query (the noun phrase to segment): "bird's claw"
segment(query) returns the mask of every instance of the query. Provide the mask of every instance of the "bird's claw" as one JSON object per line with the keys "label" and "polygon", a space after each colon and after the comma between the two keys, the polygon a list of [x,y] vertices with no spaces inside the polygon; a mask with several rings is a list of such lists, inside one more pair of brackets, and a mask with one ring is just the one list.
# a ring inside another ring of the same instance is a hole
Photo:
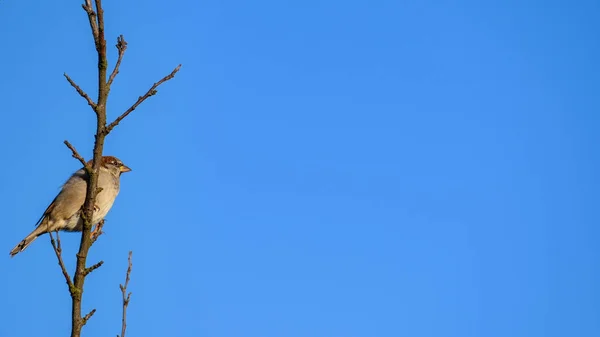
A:
{"label": "bird's claw", "polygon": [[90,239],[91,237],[92,242],[95,242],[100,235],[104,233],[102,230],[105,220],[101,220],[96,226],[90,234]]}

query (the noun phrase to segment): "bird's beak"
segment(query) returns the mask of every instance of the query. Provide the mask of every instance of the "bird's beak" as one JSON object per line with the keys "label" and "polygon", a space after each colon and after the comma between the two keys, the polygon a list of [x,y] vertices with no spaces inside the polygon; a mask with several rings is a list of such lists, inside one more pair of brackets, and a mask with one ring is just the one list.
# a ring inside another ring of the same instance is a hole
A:
{"label": "bird's beak", "polygon": [[130,172],[131,170],[130,168],[124,165],[120,167],[120,171],[121,173]]}

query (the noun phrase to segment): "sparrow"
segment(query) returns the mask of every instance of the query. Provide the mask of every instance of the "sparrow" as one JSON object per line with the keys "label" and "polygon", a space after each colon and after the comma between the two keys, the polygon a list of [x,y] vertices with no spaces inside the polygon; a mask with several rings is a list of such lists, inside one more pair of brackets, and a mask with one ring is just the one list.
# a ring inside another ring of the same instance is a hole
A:
{"label": "sparrow", "polygon": [[[9,252],[11,257],[26,249],[37,237],[46,233],[56,231],[82,231],[83,225],[81,214],[87,190],[88,175],[83,167],[73,174],[66,182],[59,193],[47,208],[41,217],[36,223],[37,227]],[[120,186],[120,175],[132,170],[126,166],[117,158],[112,156],[103,156],[101,160],[98,177],[98,187],[102,190],[96,195],[94,210],[92,217],[92,225],[96,224],[103,220],[111,208],[119,192]],[[90,166],[92,161],[87,162]]]}

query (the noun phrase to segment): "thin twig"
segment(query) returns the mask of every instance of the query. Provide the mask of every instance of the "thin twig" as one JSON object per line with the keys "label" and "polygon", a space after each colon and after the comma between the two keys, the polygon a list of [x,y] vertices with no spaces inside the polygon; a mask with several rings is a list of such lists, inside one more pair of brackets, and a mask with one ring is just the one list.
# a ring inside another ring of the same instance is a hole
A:
{"label": "thin twig", "polygon": [[73,292],[73,283],[69,275],[63,260],[62,257],[62,252],[61,243],[58,231],[56,233],[57,237],[55,242],[54,238],[51,231],[48,232],[48,233],[50,237],[52,246],[54,250],[58,260],[58,263],[61,268],[63,274],[65,278],[67,284],[69,288],[69,292]]}
{"label": "thin twig", "polygon": [[92,266],[85,269],[84,274],[86,276],[103,265],[104,261],[99,261],[99,262],[93,265]]}
{"label": "thin twig", "polygon": [[116,47],[118,50],[118,58],[114,68],[111,74],[107,83],[107,86],[110,88],[116,76],[119,72],[119,68],[125,52],[127,48],[127,43],[124,38],[122,34],[117,38],[117,42]]}
{"label": "thin twig", "polygon": [[96,310],[97,309],[92,309],[89,313],[84,316],[82,320],[82,325],[85,325],[90,318],[95,314]]}
{"label": "thin twig", "polygon": [[81,162],[83,166],[87,168],[87,164],[83,157],[80,155],[79,154],[73,145],[71,144],[66,140],[65,139],[64,143],[72,152],[72,157],[77,159]]}
{"label": "thin twig", "polygon": [[126,327],[126,313],[127,309],[130,299],[132,292],[127,293],[127,287],[130,280],[130,276],[132,267],[132,251],[130,251],[128,258],[128,268],[126,274],[126,279],[124,285],[120,284],[119,286],[122,293],[123,308],[122,317],[122,328],[120,337],[125,337]]}
{"label": "thin twig", "polygon": [[111,132],[114,127],[116,126],[126,117],[133,111],[144,101],[148,98],[156,94],[157,92],[156,88],[165,82],[173,78],[174,78],[175,74],[181,69],[181,63],[168,75],[164,77],[153,85],[147,92],[145,95],[139,97],[137,101],[127,110],[114,121],[108,125],[104,129],[104,134],[107,135]]}
{"label": "thin twig", "polygon": [[84,98],[92,108],[93,109],[95,110],[97,106],[95,102],[90,98],[88,94],[79,87],[65,72],[64,76],[71,85],[78,92],[80,96]]}
{"label": "thin twig", "polygon": [[88,17],[95,43],[97,45],[98,30],[98,26],[96,20],[96,14],[93,9],[92,5],[91,0],[85,0],[85,3],[81,5],[88,15]]}

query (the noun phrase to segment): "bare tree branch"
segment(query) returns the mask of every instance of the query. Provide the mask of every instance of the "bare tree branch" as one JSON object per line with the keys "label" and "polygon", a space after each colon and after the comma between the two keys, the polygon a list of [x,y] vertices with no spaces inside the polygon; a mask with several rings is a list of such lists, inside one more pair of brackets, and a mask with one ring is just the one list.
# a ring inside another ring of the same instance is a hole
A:
{"label": "bare tree branch", "polygon": [[104,261],[99,261],[99,262],[86,269],[84,273],[86,276],[103,265]]}
{"label": "bare tree branch", "polygon": [[119,72],[119,68],[125,52],[127,48],[127,43],[124,38],[122,34],[117,38],[117,42],[116,47],[118,50],[118,59],[112,72],[107,83],[109,89],[112,84],[114,80],[114,79]]}
{"label": "bare tree branch", "polygon": [[89,313],[84,316],[82,320],[82,324],[85,325],[90,318],[95,314],[96,310],[97,309],[92,309]]}
{"label": "bare tree branch", "polygon": [[48,232],[48,233],[50,237],[52,246],[57,257],[59,266],[60,266],[65,279],[69,289],[70,294],[73,290],[73,283],[69,275],[63,260],[62,257],[62,251],[60,239],[58,231],[56,233],[57,237],[57,241],[55,242],[54,238],[51,231]]}
{"label": "bare tree branch", "polygon": [[[87,15],[97,54],[98,79],[98,95],[95,103],[67,74],[63,75],[76,90],[88,103],[96,114],[96,127],[94,147],[92,160],[87,162],[68,141],[63,142],[71,151],[74,158],[78,159],[85,169],[88,175],[86,195],[84,204],[81,211],[81,216],[83,223],[79,249],[76,255],[76,268],[72,279],[70,278],[62,261],[60,240],[57,247],[51,235],[51,241],[68,284],[72,300],[72,309],[71,318],[72,322],[71,337],[81,337],[81,329],[94,314],[96,310],[94,309],[82,317],[82,297],[86,275],[103,265],[103,260],[89,267],[85,265],[90,247],[102,233],[102,228],[104,221],[99,222],[92,233],[92,220],[95,208],[95,200],[97,195],[102,189],[98,187],[98,176],[105,138],[117,125],[144,101],[157,93],[156,89],[163,83],[173,78],[182,65],[177,66],[172,72],[153,85],[144,96],[139,97],[137,101],[114,121],[107,125],[106,114],[106,105],[111,86],[119,72],[120,66],[127,48],[127,43],[122,35],[117,38],[118,59],[107,81],[107,72],[108,64],[106,52],[106,45],[104,21],[104,12],[102,6],[102,0],[83,0],[82,7]],[[126,328],[126,311],[131,295],[127,290],[132,266],[131,261],[132,252],[129,252],[129,265],[126,276],[125,284],[120,286],[123,296],[122,337],[124,337]]]}
{"label": "bare tree branch", "polygon": [[97,44],[96,40],[98,35],[98,26],[96,20],[96,14],[93,9],[92,5],[91,0],[85,0],[85,3],[81,5],[88,15],[89,22],[92,30],[92,34],[94,38],[95,43]]}
{"label": "bare tree branch", "polygon": [[63,74],[67,80],[71,85],[78,92],[80,96],[84,98],[92,108],[93,109],[95,110],[97,105],[96,104],[80,87],[65,73]]}
{"label": "bare tree branch", "polygon": [[96,11],[92,10],[92,0],[85,0],[83,7],[87,14],[98,57],[98,97],[94,111],[96,115],[96,129],[93,156],[91,163],[91,168],[84,164],[88,174],[88,180],[86,196],[81,215],[83,222],[80,245],[76,258],[76,267],[73,279],[74,287],[76,291],[72,293],[72,320],[71,337],[80,337],[82,328],[85,323],[82,314],[82,297],[86,274],[86,259],[92,243],[91,235],[92,221],[98,185],[98,175],[103,149],[105,136],[103,132],[106,122],[106,104],[108,97],[106,82],[107,59],[106,54],[106,42],[104,38],[104,21],[101,0],[95,0]]}
{"label": "bare tree branch", "polygon": [[[122,328],[120,337],[125,337],[127,323],[126,325],[126,313],[127,309],[130,299],[132,292],[127,293],[127,289],[130,278],[131,271],[132,267],[132,251],[130,251],[128,258],[128,268],[126,273],[126,277],[124,285],[119,286],[122,293],[122,301],[123,305],[122,318]],[[119,335],[116,336],[119,337]]]}
{"label": "bare tree branch", "polygon": [[78,159],[82,164],[84,167],[85,168],[89,168],[86,166],[88,166],[84,158],[80,155],[72,144],[71,144],[66,140],[65,139],[64,143],[72,152],[72,157]]}
{"label": "bare tree branch", "polygon": [[181,63],[168,75],[164,77],[153,85],[147,92],[145,95],[139,97],[137,101],[127,110],[114,121],[107,126],[104,130],[104,134],[107,135],[111,132],[114,127],[116,126],[126,117],[133,111],[143,102],[148,98],[156,94],[157,92],[156,88],[165,82],[173,78],[174,78],[175,74],[181,69]]}

